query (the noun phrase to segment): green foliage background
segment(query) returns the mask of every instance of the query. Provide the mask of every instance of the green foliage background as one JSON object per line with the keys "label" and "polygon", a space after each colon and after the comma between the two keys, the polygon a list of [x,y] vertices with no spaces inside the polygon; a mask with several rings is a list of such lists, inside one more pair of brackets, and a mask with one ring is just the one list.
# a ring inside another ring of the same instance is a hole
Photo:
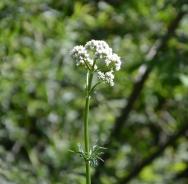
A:
{"label": "green foliage background", "polygon": [[91,142],[98,140],[99,145],[109,148],[104,156],[105,163],[100,162],[98,167],[92,169],[92,184],[184,184],[188,183],[188,53],[188,4],[186,0],[172,0],[114,1],[110,0],[106,1],[38,0],[0,0],[0,7],[0,120],[0,184],[20,184],[24,183],[33,184],[85,184],[85,167],[82,160],[76,155],[70,153],[67,149],[76,150],[78,141],[83,145],[83,113],[85,93],[84,87],[85,83],[85,73],[75,66],[75,61],[69,56],[69,52],[75,45],[83,45],[90,39],[105,40],[122,59],[122,69],[116,73],[115,86],[111,87],[106,84],[99,86],[92,98],[90,116],[90,128]]}

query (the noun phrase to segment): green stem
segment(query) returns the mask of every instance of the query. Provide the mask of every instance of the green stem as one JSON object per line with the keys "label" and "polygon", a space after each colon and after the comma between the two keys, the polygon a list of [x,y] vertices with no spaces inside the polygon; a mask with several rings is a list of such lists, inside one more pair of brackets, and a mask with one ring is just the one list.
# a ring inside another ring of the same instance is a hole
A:
{"label": "green stem", "polygon": [[[84,126],[84,130],[85,146],[85,152],[87,152],[89,154],[90,149],[89,144],[89,135],[88,126],[89,112],[89,108],[91,93],[90,95],[92,82],[93,77],[93,73],[92,72],[88,72],[87,74],[86,85],[87,90],[85,108]],[[91,184],[90,168],[90,164],[88,162],[84,162],[86,163],[86,184]]]}
{"label": "green stem", "polygon": [[[89,96],[87,97],[86,97],[85,112],[84,128],[85,144],[85,152],[89,153],[89,139],[88,124],[89,110],[90,96]],[[84,162],[86,163],[86,184],[91,184],[90,171],[90,164],[88,162]]]}
{"label": "green stem", "polygon": [[[86,151],[89,155],[90,150],[89,143],[89,136],[88,125],[89,113],[89,109],[90,99],[92,91],[92,84],[94,68],[96,61],[95,59],[92,67],[91,70],[92,71],[88,71],[86,81],[86,98],[85,109],[84,126],[84,130],[85,146],[85,153]],[[91,184],[90,167],[90,163],[86,161],[85,164],[86,162],[86,184]]]}

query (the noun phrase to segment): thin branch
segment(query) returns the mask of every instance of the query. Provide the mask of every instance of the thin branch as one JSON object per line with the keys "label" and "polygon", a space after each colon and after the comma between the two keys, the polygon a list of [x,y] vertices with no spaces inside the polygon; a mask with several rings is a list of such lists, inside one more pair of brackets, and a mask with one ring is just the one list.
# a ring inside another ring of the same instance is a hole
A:
{"label": "thin branch", "polygon": [[146,59],[150,61],[151,64],[147,67],[148,66],[144,66],[146,67],[144,74],[141,76],[139,76],[139,80],[135,83],[134,88],[130,96],[127,104],[124,108],[121,113],[121,116],[116,119],[115,125],[110,136],[110,138],[112,137],[116,137],[116,135],[118,135],[124,124],[124,123],[127,119],[129,114],[132,109],[133,105],[137,98],[140,94],[146,80],[147,80],[150,73],[155,66],[159,63],[156,59],[158,53],[163,50],[166,45],[166,44],[170,37],[174,34],[175,30],[178,26],[178,24],[183,16],[185,14],[183,13],[179,13],[170,26],[168,30],[167,35],[162,38],[157,40],[154,45],[150,50],[146,57]]}

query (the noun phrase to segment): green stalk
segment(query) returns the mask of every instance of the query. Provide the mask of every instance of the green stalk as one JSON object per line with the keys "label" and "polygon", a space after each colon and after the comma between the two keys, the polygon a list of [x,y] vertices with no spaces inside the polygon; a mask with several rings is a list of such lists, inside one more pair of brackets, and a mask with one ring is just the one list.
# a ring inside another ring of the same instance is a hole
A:
{"label": "green stalk", "polygon": [[[95,59],[93,65],[91,69],[93,71],[89,71],[87,72],[86,83],[86,98],[85,109],[84,126],[84,130],[85,146],[85,153],[86,151],[89,155],[90,150],[89,141],[89,134],[88,127],[89,111],[89,107],[91,95],[91,93],[94,91],[91,89],[92,85],[93,75],[95,63],[96,63],[96,61]],[[90,166],[90,163],[86,161],[85,164],[86,162],[86,184],[91,184]]]}
{"label": "green stalk", "polygon": [[[91,93],[90,95],[91,91],[91,88],[93,76],[93,73],[88,72],[87,74],[86,85],[87,91],[86,98],[85,109],[84,126],[84,130],[85,146],[85,152],[87,152],[89,154],[90,149],[89,144],[89,137],[88,124],[89,112],[89,108]],[[84,162],[86,163],[86,184],[91,184],[90,168],[90,164],[88,162]]]}
{"label": "green stalk", "polygon": [[[87,97],[86,97],[85,112],[84,124],[84,128],[85,144],[85,152],[89,153],[90,149],[89,151],[89,140],[88,125],[89,110],[90,96],[89,96]],[[84,162],[86,163],[86,184],[91,184],[90,169],[90,164],[88,162]]]}

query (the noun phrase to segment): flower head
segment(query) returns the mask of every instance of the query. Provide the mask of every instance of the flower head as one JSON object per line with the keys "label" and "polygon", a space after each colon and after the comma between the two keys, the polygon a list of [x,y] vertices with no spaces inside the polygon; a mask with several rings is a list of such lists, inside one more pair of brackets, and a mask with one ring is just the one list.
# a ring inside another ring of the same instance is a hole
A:
{"label": "flower head", "polygon": [[112,50],[108,45],[106,42],[102,41],[90,40],[92,41],[87,42],[85,46],[85,48],[90,50],[93,51],[94,55],[94,58],[97,59],[104,59],[108,56],[106,55],[112,54]]}
{"label": "flower head", "polygon": [[[86,46],[76,46],[70,51],[70,55],[77,60],[76,61],[77,66],[81,66],[87,69],[88,70],[93,72],[97,71],[99,80],[104,81],[108,83],[112,86],[114,85],[114,81],[113,83],[114,78],[113,71],[116,70],[116,71],[120,70],[121,66],[121,62],[120,58],[117,54],[113,53],[112,49],[111,49],[105,41],[97,40],[91,40],[84,45]],[[102,72],[103,67],[107,67],[105,68],[109,70],[106,73]],[[89,51],[93,53],[93,59],[90,59]],[[96,62],[99,58],[100,61],[97,64]],[[101,60],[104,60],[104,64],[100,62],[102,61]],[[95,64],[95,66],[93,68],[94,62]],[[99,68],[98,70],[96,69]]]}
{"label": "flower head", "polygon": [[114,80],[113,70],[110,71],[105,73],[98,71],[98,76],[99,80],[106,82],[110,84],[111,87],[112,85],[113,87],[114,83],[113,79]]}
{"label": "flower head", "polygon": [[[86,47],[80,46],[76,46],[70,51],[70,55],[74,58],[76,59],[76,65],[79,66],[84,66],[84,67],[89,69],[89,68],[93,66],[94,61],[93,60],[89,58],[89,55],[86,49],[84,48]],[[97,69],[96,65],[95,68],[96,69]]]}
{"label": "flower head", "polygon": [[105,59],[106,66],[112,69],[114,69],[114,67],[116,71],[120,70],[121,66],[121,62],[120,58],[117,54],[113,53],[115,54],[107,55],[107,57]]}

